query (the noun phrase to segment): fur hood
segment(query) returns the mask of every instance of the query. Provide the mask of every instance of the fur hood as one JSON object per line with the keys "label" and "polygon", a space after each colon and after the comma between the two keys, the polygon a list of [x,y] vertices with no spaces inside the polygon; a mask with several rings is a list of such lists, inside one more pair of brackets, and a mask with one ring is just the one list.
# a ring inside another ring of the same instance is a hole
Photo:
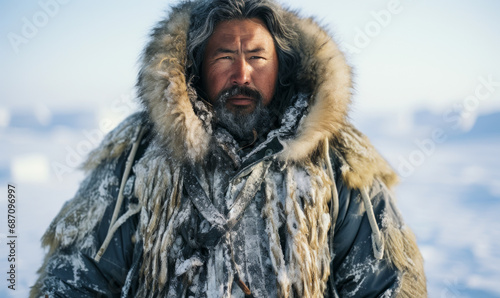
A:
{"label": "fur hood", "polygon": [[[282,142],[285,148],[280,154],[279,159],[299,163],[307,159],[322,146],[323,142],[329,141],[333,149],[343,162],[342,174],[347,185],[353,188],[359,188],[371,185],[376,177],[390,186],[394,185],[397,179],[395,174],[385,161],[376,151],[365,136],[356,130],[347,119],[351,95],[351,70],[338,46],[327,33],[312,18],[301,18],[295,13],[280,8],[286,20],[298,37],[300,65],[296,80],[309,82],[313,86],[307,113],[299,125],[295,137]],[[197,116],[193,108],[197,100],[197,95],[186,74],[188,61],[186,49],[187,38],[192,10],[201,1],[191,1],[174,7],[169,17],[154,28],[151,39],[142,56],[140,72],[137,85],[141,101],[147,109],[149,120],[153,125],[156,138],[172,157],[181,162],[189,161],[196,163],[202,161],[208,152],[212,136],[211,128],[207,124],[210,120]]]}

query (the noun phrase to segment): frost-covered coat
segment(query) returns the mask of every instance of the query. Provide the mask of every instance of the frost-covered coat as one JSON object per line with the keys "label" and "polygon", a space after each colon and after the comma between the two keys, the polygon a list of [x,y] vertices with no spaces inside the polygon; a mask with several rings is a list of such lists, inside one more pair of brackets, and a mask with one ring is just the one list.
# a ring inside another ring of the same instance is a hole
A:
{"label": "frost-covered coat", "polygon": [[186,76],[186,42],[191,10],[199,2],[193,1],[174,8],[169,18],[158,25],[144,54],[138,86],[145,111],[129,117],[107,136],[98,149],[92,152],[85,166],[89,173],[75,197],[65,204],[42,238],[49,250],[40,271],[40,277],[30,293],[34,297],[47,295],[57,297],[245,297],[245,292],[255,297],[426,297],[422,259],[411,231],[403,222],[388,189],[397,182],[396,175],[367,139],[347,121],[351,85],[350,70],[336,44],[313,20],[300,18],[292,12],[283,11],[289,26],[297,33],[301,62],[297,80],[311,82],[313,92],[296,94],[293,103],[283,114],[280,125],[252,147],[241,148],[225,130],[213,126],[210,112],[197,97]]}

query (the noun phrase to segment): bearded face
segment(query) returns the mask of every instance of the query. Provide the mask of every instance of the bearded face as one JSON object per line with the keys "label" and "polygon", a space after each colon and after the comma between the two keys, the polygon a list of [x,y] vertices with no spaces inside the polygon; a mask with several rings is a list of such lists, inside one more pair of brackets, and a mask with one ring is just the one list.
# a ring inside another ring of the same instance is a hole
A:
{"label": "bearded face", "polygon": [[218,24],[208,41],[205,50],[201,76],[203,89],[214,106],[218,123],[239,138],[248,138],[254,129],[261,127],[269,122],[269,113],[266,108],[271,101],[274,95],[278,72],[278,59],[273,39],[263,22],[257,19],[237,20],[225,21]]}

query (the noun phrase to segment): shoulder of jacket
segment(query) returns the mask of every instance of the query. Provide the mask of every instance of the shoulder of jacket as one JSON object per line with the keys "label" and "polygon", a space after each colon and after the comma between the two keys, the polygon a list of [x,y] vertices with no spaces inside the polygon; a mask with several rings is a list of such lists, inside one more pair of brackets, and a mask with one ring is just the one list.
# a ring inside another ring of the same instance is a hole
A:
{"label": "shoulder of jacket", "polygon": [[92,241],[86,239],[89,234],[102,219],[106,208],[116,199],[121,177],[125,167],[126,153],[131,147],[144,123],[144,115],[139,112],[128,117],[113,130],[105,136],[99,147],[92,151],[83,166],[87,173],[74,197],[65,203],[50,225],[42,238],[42,245],[50,248],[49,256],[59,247],[67,247],[76,243],[83,246],[93,246]]}
{"label": "shoulder of jacket", "polygon": [[332,138],[330,145],[337,159],[337,164],[345,185],[352,189],[356,189],[371,188],[377,178],[390,189],[397,184],[398,180],[397,174],[371,143],[367,137],[351,125],[347,124]]}
{"label": "shoulder of jacket", "polygon": [[124,120],[114,129],[106,135],[99,146],[89,153],[87,160],[83,163],[82,167],[86,172],[94,169],[105,160],[117,158],[124,154],[126,150],[130,148],[132,145],[141,128],[146,124],[147,119],[144,113],[139,112],[129,116]]}

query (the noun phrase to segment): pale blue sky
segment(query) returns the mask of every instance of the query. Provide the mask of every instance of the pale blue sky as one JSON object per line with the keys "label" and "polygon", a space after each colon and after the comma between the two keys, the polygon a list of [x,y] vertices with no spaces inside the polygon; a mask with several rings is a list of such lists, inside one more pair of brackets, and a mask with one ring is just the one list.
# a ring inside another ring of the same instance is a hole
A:
{"label": "pale blue sky", "polygon": [[[494,0],[466,1],[437,0],[416,1],[402,0],[375,1],[371,0],[347,1],[292,0],[286,2],[288,6],[299,9],[306,16],[312,15],[329,29],[344,49],[354,69],[356,90],[354,109],[363,112],[383,110],[405,111],[420,108],[440,110],[464,101],[467,96],[473,95],[481,77],[491,77],[494,82],[500,82],[500,18],[500,3]],[[46,20],[40,17],[38,31],[16,47],[12,45],[12,32],[23,38],[24,17],[31,21],[43,11],[40,3],[59,2],[55,0],[29,1],[16,1],[0,0],[0,39],[0,109],[20,108],[37,104],[53,110],[111,105],[112,100],[130,92],[135,84],[138,57],[146,41],[149,30],[164,14],[169,5],[179,1],[82,1],[74,0],[60,5],[57,11]],[[487,99],[480,101],[477,111],[486,112],[500,109],[500,87],[496,87]],[[389,7],[396,7],[397,13],[383,14]],[[375,15],[384,15],[384,24],[376,20]]]}

